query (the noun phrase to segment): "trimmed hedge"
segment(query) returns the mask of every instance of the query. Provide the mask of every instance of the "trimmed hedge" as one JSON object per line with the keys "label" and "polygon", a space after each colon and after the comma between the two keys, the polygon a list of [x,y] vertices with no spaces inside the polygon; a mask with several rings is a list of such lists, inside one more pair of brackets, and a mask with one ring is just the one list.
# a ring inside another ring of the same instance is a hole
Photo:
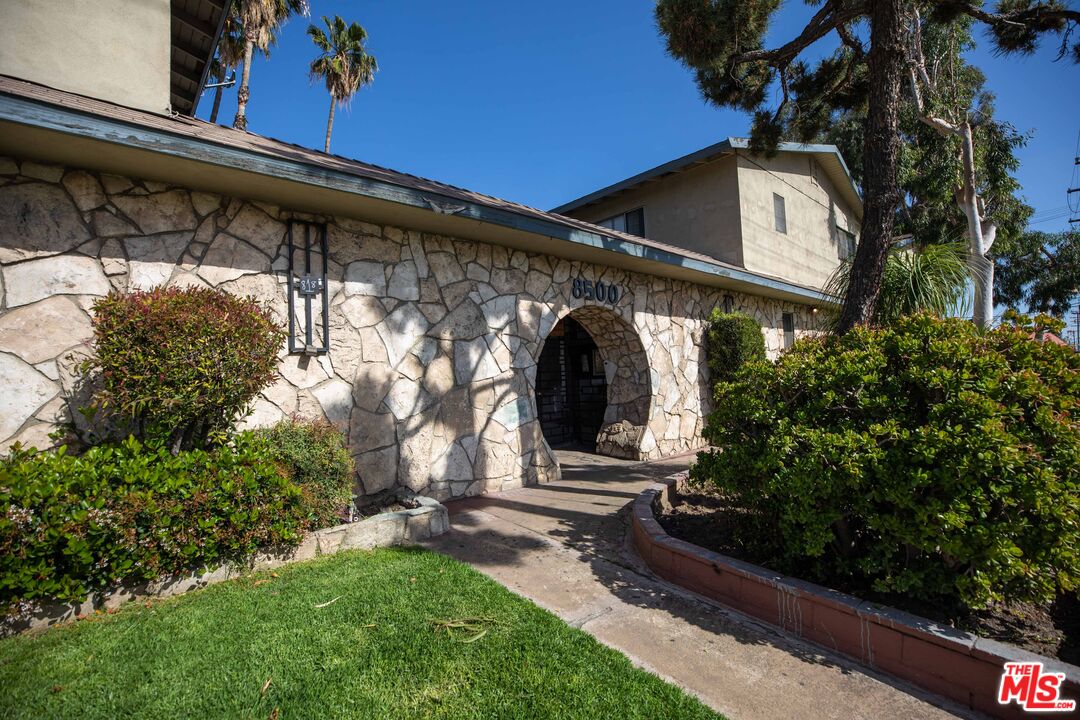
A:
{"label": "trimmed hedge", "polygon": [[309,521],[300,488],[286,478],[247,433],[238,435],[233,445],[171,454],[162,444],[146,445],[133,438],[119,444],[94,446],[80,456],[68,454],[64,448],[49,453],[17,448],[0,463],[0,504],[7,510],[0,518],[0,613],[15,614],[43,600],[82,601],[88,593],[124,581],[142,581],[241,558],[265,546],[298,544]]}
{"label": "trimmed hedge", "polygon": [[160,288],[132,293],[111,293],[94,304],[95,357],[84,368],[98,377],[101,385],[93,403],[127,431],[143,439],[164,439],[172,450],[202,448],[225,440],[232,427],[260,391],[274,381],[277,373],[277,355],[286,333],[253,298],[239,298],[221,291],[202,288]]}
{"label": "trimmed hedge", "polygon": [[724,494],[748,512],[739,527],[745,546],[755,548],[756,560],[804,578],[849,588],[902,594],[928,600],[949,599],[977,608],[996,600],[1048,601],[1080,584],[1080,356],[1070,348],[1034,342],[1023,329],[1004,327],[983,333],[968,322],[913,315],[881,329],[857,329],[840,337],[803,340],[774,363],[750,362],[731,381],[717,384],[717,409],[709,416],[704,435],[722,451],[701,454],[691,478]]}
{"label": "trimmed hedge", "polygon": [[741,313],[726,313],[715,307],[710,315],[707,333],[707,350],[708,364],[713,382],[729,379],[747,362],[765,360],[766,356],[766,349],[761,327],[753,318]]}
{"label": "trimmed hedge", "polygon": [[272,458],[286,476],[290,477],[303,491],[305,503],[311,513],[314,527],[327,527],[344,521],[343,515],[351,502],[354,484],[354,464],[346,445],[345,437],[335,426],[324,420],[305,420],[297,418],[288,418],[271,427],[258,429],[252,432],[264,444],[266,456]]}

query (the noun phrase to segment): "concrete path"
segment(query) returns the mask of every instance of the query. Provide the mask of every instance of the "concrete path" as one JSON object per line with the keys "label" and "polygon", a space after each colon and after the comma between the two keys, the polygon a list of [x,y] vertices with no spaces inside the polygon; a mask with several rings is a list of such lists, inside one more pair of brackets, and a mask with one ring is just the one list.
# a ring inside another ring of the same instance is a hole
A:
{"label": "concrete path", "polygon": [[631,657],[633,662],[685,688],[731,720],[762,718],[941,718],[973,715],[902,683],[877,674],[655,577],[640,562],[628,542],[627,504],[648,484],[687,467],[690,456],[651,463],[635,463],[581,453],[559,452],[563,481],[450,503],[452,531],[426,543],[427,547],[465,561],[519,594],[530,599]]}

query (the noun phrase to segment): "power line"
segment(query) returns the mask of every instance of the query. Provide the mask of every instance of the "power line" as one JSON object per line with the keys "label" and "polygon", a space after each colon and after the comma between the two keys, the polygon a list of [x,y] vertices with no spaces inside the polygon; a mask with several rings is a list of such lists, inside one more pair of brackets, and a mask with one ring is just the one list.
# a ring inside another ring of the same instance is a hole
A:
{"label": "power line", "polygon": [[1030,226],[1064,219],[1069,217],[1070,213],[1068,209],[1066,209],[1051,214],[1034,216],[1026,223]]}
{"label": "power line", "polygon": [[1071,216],[1069,220],[1070,224],[1080,223],[1080,130],[1078,130],[1076,146],[1074,153],[1074,163],[1073,170],[1068,189],[1066,193],[1068,206]]}

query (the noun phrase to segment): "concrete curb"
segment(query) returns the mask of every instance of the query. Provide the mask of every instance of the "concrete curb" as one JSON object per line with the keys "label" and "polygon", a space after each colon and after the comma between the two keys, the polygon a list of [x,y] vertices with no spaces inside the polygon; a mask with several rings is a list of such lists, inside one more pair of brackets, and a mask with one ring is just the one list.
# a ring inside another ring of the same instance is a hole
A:
{"label": "concrete curb", "polygon": [[1061,697],[1080,700],[1080,668],[1009,645],[986,639],[889,607],[876,604],[705,549],[669,536],[654,518],[655,503],[668,503],[672,486],[687,473],[680,473],[648,487],[633,501],[632,530],[635,548],[650,569],[665,579],[829,649],[989,715],[1002,718],[1031,717],[1016,704],[998,705],[996,696],[1005,662],[1034,661],[1043,663],[1044,672],[1065,673]]}
{"label": "concrete curb", "polygon": [[169,597],[245,575],[254,571],[270,569],[351,549],[369,549],[418,543],[447,532],[450,527],[448,511],[442,504],[428,497],[414,496],[419,508],[383,513],[355,522],[309,532],[298,546],[260,552],[244,563],[232,563],[190,574],[166,576],[150,582],[118,586],[99,593],[92,593],[80,604],[50,604],[26,619],[0,622],[0,637],[71,621],[98,611],[115,609],[130,601],[142,599]]}

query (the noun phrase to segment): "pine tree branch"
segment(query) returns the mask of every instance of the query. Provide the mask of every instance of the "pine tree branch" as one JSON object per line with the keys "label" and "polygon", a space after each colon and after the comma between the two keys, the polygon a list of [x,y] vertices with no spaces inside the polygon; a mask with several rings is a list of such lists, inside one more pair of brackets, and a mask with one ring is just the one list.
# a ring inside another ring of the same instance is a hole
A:
{"label": "pine tree branch", "polygon": [[988,24],[1008,24],[1025,27],[1033,21],[1064,20],[1080,23],[1080,11],[1073,10],[1068,8],[1054,8],[1041,4],[1026,9],[995,13],[987,11],[973,3],[961,3],[957,6],[962,12],[976,19]]}
{"label": "pine tree branch", "polygon": [[774,49],[758,49],[737,54],[731,58],[731,66],[754,62],[765,62],[779,69],[784,68],[805,49],[828,34],[856,18],[865,14],[866,10],[862,5],[852,6],[832,0],[828,0],[807,24],[799,35],[788,43]]}
{"label": "pine tree branch", "polygon": [[836,26],[836,30],[844,45],[851,49],[859,58],[865,55],[865,49],[862,44],[851,32],[846,24],[842,23]]}

